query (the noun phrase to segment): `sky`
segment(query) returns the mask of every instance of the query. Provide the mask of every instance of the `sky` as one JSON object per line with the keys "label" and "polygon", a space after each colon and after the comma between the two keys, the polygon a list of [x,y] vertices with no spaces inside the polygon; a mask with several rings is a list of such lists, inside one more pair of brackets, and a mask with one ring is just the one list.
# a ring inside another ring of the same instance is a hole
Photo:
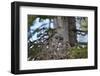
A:
{"label": "sky", "polygon": [[[80,42],[88,42],[88,34],[84,36],[80,35],[77,35],[77,41]],[[76,28],[79,29],[80,29],[80,25],[77,21],[76,23]]]}
{"label": "sky", "polygon": [[[43,27],[49,28],[49,21],[50,23],[49,19],[46,19],[40,22],[39,19],[41,18],[36,18],[36,20],[35,20],[30,28],[30,32],[33,33],[34,30],[40,27],[42,26],[41,25],[45,24],[44,25],[44,26],[41,27]],[[32,36],[33,37],[29,39],[32,41],[37,40],[38,39],[37,34],[39,33],[36,33]],[[51,23],[50,26],[51,28],[55,28],[53,26],[53,23]],[[43,33],[45,31],[40,31]]]}

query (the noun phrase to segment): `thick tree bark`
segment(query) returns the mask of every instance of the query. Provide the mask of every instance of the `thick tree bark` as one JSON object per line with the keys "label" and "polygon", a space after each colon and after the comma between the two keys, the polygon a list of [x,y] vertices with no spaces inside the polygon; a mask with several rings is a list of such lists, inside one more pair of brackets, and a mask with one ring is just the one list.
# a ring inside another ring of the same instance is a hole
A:
{"label": "thick tree bark", "polygon": [[75,46],[75,45],[77,41],[77,33],[73,30],[77,30],[76,29],[75,17],[68,17],[68,23],[69,29],[68,27],[69,33],[69,41],[71,46]]}
{"label": "thick tree bark", "polygon": [[54,20],[54,27],[56,28],[57,34],[58,34],[64,38],[64,42],[69,41],[69,37],[68,32],[69,34],[68,27],[68,18],[66,17],[57,16],[59,17],[55,17]]}
{"label": "thick tree bark", "polygon": [[64,38],[64,42],[66,42],[66,41],[70,43],[71,46],[74,46],[76,44],[77,40],[77,33],[73,30],[76,30],[76,26],[75,17],[55,17],[54,20],[54,25],[56,29],[57,27],[57,33]]}

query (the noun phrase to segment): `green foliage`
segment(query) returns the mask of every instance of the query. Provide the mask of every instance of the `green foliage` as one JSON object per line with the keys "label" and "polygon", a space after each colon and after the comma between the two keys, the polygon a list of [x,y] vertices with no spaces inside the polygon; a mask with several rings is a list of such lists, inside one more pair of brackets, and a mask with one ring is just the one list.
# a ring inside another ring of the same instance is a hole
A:
{"label": "green foliage", "polygon": [[78,45],[79,46],[76,46],[72,47],[68,53],[68,59],[74,59],[87,58],[88,56],[87,46],[83,47],[82,47]]}
{"label": "green foliage", "polygon": [[88,19],[89,18],[85,17],[83,19],[82,17],[81,24],[81,28],[83,31],[87,31],[88,29]]}
{"label": "green foliage", "polygon": [[30,27],[35,19],[36,19],[36,16],[32,15],[28,15],[28,27]]}
{"label": "green foliage", "polygon": [[37,56],[41,51],[42,48],[37,46],[40,46],[36,44],[35,46],[34,44],[34,47],[30,49],[29,50],[29,55],[30,59],[28,60],[31,60]]}
{"label": "green foliage", "polygon": [[41,19],[45,19],[49,18],[50,19],[54,17],[52,16],[36,16],[39,17]]}

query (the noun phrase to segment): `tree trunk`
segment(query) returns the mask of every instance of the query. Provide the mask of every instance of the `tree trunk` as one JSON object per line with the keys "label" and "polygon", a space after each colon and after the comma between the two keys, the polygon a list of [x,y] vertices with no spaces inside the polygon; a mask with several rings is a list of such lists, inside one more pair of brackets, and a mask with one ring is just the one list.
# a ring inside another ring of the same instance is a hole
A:
{"label": "tree trunk", "polygon": [[76,24],[75,17],[58,17],[60,16],[54,18],[54,25],[56,29],[57,27],[57,33],[64,38],[64,42],[69,42],[71,46],[75,46],[75,45],[77,41],[77,33],[73,30],[76,30]]}
{"label": "tree trunk", "polygon": [[54,27],[56,28],[57,34],[58,34],[63,37],[64,41],[64,42],[69,41],[69,37],[68,32],[69,34],[68,27],[68,19],[69,18],[65,17],[57,16],[59,17],[55,17],[54,20]]}
{"label": "tree trunk", "polygon": [[69,30],[68,28],[69,32],[69,41],[71,46],[75,46],[75,45],[77,41],[77,33],[73,30],[76,30],[76,22],[75,24],[76,20],[75,22],[75,17],[68,17],[68,22]]}

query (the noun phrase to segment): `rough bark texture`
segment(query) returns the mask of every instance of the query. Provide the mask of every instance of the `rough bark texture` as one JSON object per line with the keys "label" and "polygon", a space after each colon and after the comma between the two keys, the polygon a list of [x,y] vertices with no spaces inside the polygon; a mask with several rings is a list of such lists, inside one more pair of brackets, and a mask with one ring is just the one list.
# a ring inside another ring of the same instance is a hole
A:
{"label": "rough bark texture", "polygon": [[69,39],[68,32],[69,34],[68,27],[68,18],[66,17],[57,17],[55,18],[54,19],[54,25],[56,29],[57,33],[58,34],[64,38],[64,41],[69,41]]}
{"label": "rough bark texture", "polygon": [[69,42],[71,46],[75,46],[75,45],[77,41],[77,36],[76,38],[77,34],[75,31],[76,30],[75,21],[75,17],[68,17],[68,23],[69,29],[68,27],[69,33]]}

